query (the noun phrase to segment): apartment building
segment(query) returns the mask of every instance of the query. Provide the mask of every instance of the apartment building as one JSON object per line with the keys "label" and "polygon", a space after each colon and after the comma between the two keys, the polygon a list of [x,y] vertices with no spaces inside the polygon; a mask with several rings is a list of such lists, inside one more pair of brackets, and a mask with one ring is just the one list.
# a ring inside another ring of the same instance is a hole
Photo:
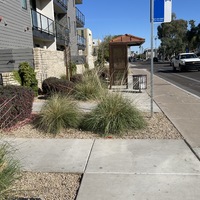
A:
{"label": "apartment building", "polygon": [[[84,50],[85,46],[85,39],[77,33],[77,28],[81,28],[84,27],[85,21],[85,17],[83,13],[82,14],[79,7],[83,3],[82,0],[14,0],[10,1],[6,0],[0,0],[0,69],[0,73],[5,72],[10,72],[15,69],[18,69],[19,63],[26,61],[35,67],[39,63],[37,60],[41,55],[35,53],[37,49],[40,49],[45,55],[44,50],[54,51],[56,56],[67,47],[69,50],[71,59],[76,62],[77,60],[85,62],[84,58],[79,59],[79,50]],[[43,66],[52,65],[49,63],[42,63]],[[46,73],[46,77],[52,75]],[[54,67],[58,69],[58,66]]]}
{"label": "apartment building", "polygon": [[94,61],[93,46],[93,42],[92,31],[90,29],[86,28],[80,28],[77,30],[78,34],[79,35],[83,38],[84,38],[86,46],[84,49],[80,50],[79,51],[79,55],[84,55],[86,59],[86,63],[88,64],[89,68],[90,69],[94,68],[94,63],[95,59]]}

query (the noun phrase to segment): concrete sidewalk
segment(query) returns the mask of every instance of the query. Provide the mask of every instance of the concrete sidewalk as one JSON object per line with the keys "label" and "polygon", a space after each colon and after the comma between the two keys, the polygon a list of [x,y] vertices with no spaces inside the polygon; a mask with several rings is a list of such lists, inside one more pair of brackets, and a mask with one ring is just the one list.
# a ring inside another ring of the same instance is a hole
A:
{"label": "concrete sidewalk", "polygon": [[81,186],[79,191],[77,200],[120,200],[124,199],[129,200],[156,200],[154,199],[163,200],[198,200],[200,197],[199,189],[200,179],[200,163],[185,143],[181,140],[100,140],[96,140],[85,172],[83,178]]}
{"label": "concrete sidewalk", "polygon": [[[182,135],[186,141],[195,152],[200,159],[200,98],[172,84],[157,76],[154,76],[154,101],[160,109],[161,109]],[[150,74],[147,70],[142,70],[134,69],[134,73],[138,74],[142,73],[147,75],[148,79],[148,83],[149,83],[147,92],[150,94]],[[157,106],[154,110],[157,110]]]}
{"label": "concrete sidewalk", "polygon": [[179,131],[188,143],[192,148],[198,155],[200,158],[200,98],[189,93],[167,82],[160,78],[156,77],[154,83],[154,100],[161,109]]}
{"label": "concrete sidewalk", "polygon": [[[200,99],[155,76],[154,83],[154,112],[159,112],[163,111],[177,128],[183,136],[185,140],[130,140],[88,139],[89,140],[78,139],[4,139],[17,148],[15,156],[20,160],[24,170],[29,171],[55,172],[78,173],[84,174],[76,200],[157,200],[200,200],[200,194],[199,190],[200,180],[200,162],[196,155],[200,155],[200,136],[199,132],[200,112]],[[138,93],[130,92],[131,84],[129,80],[129,90],[121,93],[128,98],[141,110],[145,112],[150,112],[150,99],[148,94],[149,90]],[[94,104],[79,103],[79,108],[86,112],[94,108]],[[42,108],[42,103],[34,102],[33,112],[37,112]],[[134,69],[134,73],[143,74],[148,74],[148,72]]]}
{"label": "concrete sidewalk", "polygon": [[[199,130],[200,114],[200,99],[158,77],[154,76],[154,100],[159,107],[165,114],[180,132],[183,136],[185,140],[152,140],[112,141],[95,141],[95,142],[78,195],[77,200],[120,200],[124,199],[129,200],[141,200],[145,199],[152,200],[158,199],[167,200],[196,200],[200,199],[199,187],[200,183],[200,163],[198,158],[200,155],[200,134]],[[134,70],[138,74],[148,74],[148,78],[150,77],[148,71]],[[150,98],[147,99],[145,104],[150,110]],[[155,113],[159,110],[155,104],[153,106]],[[129,94],[129,98],[134,96]],[[149,78],[147,83],[150,83]]]}
{"label": "concrete sidewalk", "polygon": [[81,184],[76,200],[120,200],[124,199],[129,200],[137,200],[146,199],[153,200],[157,199],[168,200],[200,200],[199,188],[200,182],[200,165],[199,161],[188,146],[183,140],[126,140],[118,139],[112,140],[100,139],[94,140],[90,139],[86,140],[80,139],[23,139],[4,139],[17,149],[15,157],[19,159],[25,171],[40,172],[48,172],[79,173],[84,175]]}

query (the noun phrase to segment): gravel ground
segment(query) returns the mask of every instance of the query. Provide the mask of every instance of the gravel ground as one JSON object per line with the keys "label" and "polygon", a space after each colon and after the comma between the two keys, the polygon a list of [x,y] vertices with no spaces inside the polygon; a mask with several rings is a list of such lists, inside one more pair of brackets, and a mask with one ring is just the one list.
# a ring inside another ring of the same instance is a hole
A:
{"label": "gravel ground", "polygon": [[14,190],[17,191],[15,197],[16,199],[16,197],[21,200],[23,200],[19,198],[34,198],[38,200],[40,199],[43,200],[74,200],[76,196],[76,194],[80,184],[81,175],[77,174],[55,173],[40,173],[26,172],[22,172],[22,178],[16,182],[15,187],[14,185]]}
{"label": "gravel ground", "polygon": [[[161,112],[157,113],[154,113],[153,117],[150,117],[150,114],[146,113],[143,113],[144,117],[149,125],[144,129],[142,130],[135,130],[131,132],[129,132],[125,134],[121,137],[113,135],[107,136],[107,138],[120,139],[118,138],[127,139],[180,139],[181,137],[180,133],[178,131],[167,117]],[[23,122],[25,123],[23,123],[12,128],[12,130],[6,131],[1,132],[1,136],[12,137],[17,138],[15,137],[22,138],[61,138],[70,139],[74,138],[79,139],[96,139],[101,138],[102,140],[102,137],[97,134],[91,132],[87,132],[75,129],[69,129],[61,131],[59,134],[55,135],[45,133],[35,129],[31,123]]]}
{"label": "gravel ground", "polygon": [[[80,184],[81,174],[74,174],[52,173],[42,173],[22,172],[22,178],[16,182],[15,186],[15,190],[20,191],[18,197],[29,197],[39,198],[43,200],[75,200],[75,197]],[[143,114],[148,124],[147,129],[130,132],[121,137],[119,138],[125,139],[180,139],[182,138],[178,131],[163,113],[155,113],[151,119],[150,114],[144,113]],[[11,137],[30,138],[69,138],[90,139],[88,138],[96,139],[103,138],[96,134],[89,132],[85,132],[80,130],[70,129],[62,131],[62,132],[54,137],[54,136],[41,132],[35,129],[28,120],[18,125],[11,130],[1,132],[1,136]],[[118,137],[111,135],[106,138],[119,139]]]}

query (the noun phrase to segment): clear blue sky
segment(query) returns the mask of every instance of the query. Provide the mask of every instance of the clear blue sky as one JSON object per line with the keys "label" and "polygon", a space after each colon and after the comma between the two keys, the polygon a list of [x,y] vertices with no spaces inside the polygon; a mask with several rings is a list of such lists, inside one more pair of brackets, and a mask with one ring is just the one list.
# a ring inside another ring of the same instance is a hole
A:
{"label": "clear blue sky", "polygon": [[[144,49],[146,48],[150,48],[151,44],[151,36],[150,11],[150,0],[95,0],[83,0],[83,4],[77,5],[80,10],[85,16],[85,28],[89,28],[92,32],[94,39],[103,39],[107,35],[117,35],[124,34],[128,33],[140,37],[145,38],[146,42],[142,45]],[[176,15],[178,19],[191,20],[191,19],[196,21],[197,26],[200,22],[200,0],[172,0],[172,10]],[[156,26],[160,24],[155,24],[154,33],[155,37],[157,34],[157,30]],[[134,47],[136,52],[139,47]],[[159,46],[159,40],[156,45]]]}

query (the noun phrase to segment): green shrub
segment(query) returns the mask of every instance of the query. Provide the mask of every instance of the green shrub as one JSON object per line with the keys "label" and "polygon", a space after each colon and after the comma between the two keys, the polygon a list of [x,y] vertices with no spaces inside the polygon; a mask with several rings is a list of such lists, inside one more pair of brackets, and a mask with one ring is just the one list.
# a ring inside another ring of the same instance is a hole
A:
{"label": "green shrub", "polygon": [[32,89],[27,87],[10,85],[11,86],[8,86],[0,87],[0,128],[5,129],[3,128],[8,128],[14,125],[18,122],[23,120],[30,116],[30,115],[32,111],[32,106],[34,98],[34,93]]}
{"label": "green shrub", "polygon": [[87,130],[99,133],[103,135],[112,134],[116,134],[121,135],[125,132],[129,130],[139,129],[145,127],[146,123],[144,119],[138,110],[133,106],[129,100],[124,98],[119,94],[107,94],[101,98],[101,101],[95,109],[90,113],[86,115],[81,124],[81,128],[85,130]]}
{"label": "green shrub", "polygon": [[94,99],[98,99],[105,91],[106,86],[103,83],[100,79],[96,70],[87,70],[83,75],[82,82],[75,85],[75,91],[74,89],[75,95],[75,99],[82,100],[87,101],[85,100]]}
{"label": "green shrub", "polygon": [[70,81],[72,81],[72,82],[77,84],[78,83],[82,83],[83,81],[83,75],[81,74],[77,74],[73,75],[71,78],[70,76]]}
{"label": "green shrub", "polygon": [[13,73],[14,79],[21,85],[22,85],[21,78],[19,74],[18,70],[14,70]]}
{"label": "green shrub", "polygon": [[33,68],[28,64],[30,63],[24,62],[22,64],[21,62],[19,66],[19,70],[18,72],[21,78],[22,87],[23,86],[24,86],[32,88],[35,94],[36,97],[38,94],[38,82],[36,78],[36,73],[35,73]]}
{"label": "green shrub", "polygon": [[87,63],[85,63],[84,66],[86,70],[89,70],[89,64]]}
{"label": "green shrub", "polygon": [[76,74],[77,68],[76,64],[74,62],[70,62],[69,64],[70,76],[72,76]]}
{"label": "green shrub", "polygon": [[60,79],[65,80],[67,80],[66,74],[62,74],[60,77]]}
{"label": "green shrub", "polygon": [[104,67],[99,68],[99,74],[98,72],[100,79],[101,79],[105,82],[108,82],[110,79],[110,73],[109,75],[110,71],[109,73],[109,68],[104,66]]}
{"label": "green shrub", "polygon": [[12,190],[12,186],[16,180],[20,178],[20,166],[18,161],[14,160],[11,156],[11,154],[14,152],[8,144],[1,143],[0,146],[0,200],[4,200],[8,197],[11,196]]}
{"label": "green shrub", "polygon": [[60,93],[66,95],[72,92],[73,92],[74,87],[74,83],[70,81],[65,79],[66,80],[62,79],[59,79],[55,77],[50,77],[46,79],[45,79],[42,84],[42,89],[44,94],[51,95],[55,93]]}
{"label": "green shrub", "polygon": [[81,118],[81,114],[78,109],[75,103],[71,100],[69,96],[63,96],[56,94],[54,94],[54,95],[50,97],[46,104],[43,107],[40,113],[39,112],[39,117],[36,122],[36,127],[46,132],[50,133],[55,134],[59,133],[62,129],[67,128],[74,127],[78,127],[80,123]]}

